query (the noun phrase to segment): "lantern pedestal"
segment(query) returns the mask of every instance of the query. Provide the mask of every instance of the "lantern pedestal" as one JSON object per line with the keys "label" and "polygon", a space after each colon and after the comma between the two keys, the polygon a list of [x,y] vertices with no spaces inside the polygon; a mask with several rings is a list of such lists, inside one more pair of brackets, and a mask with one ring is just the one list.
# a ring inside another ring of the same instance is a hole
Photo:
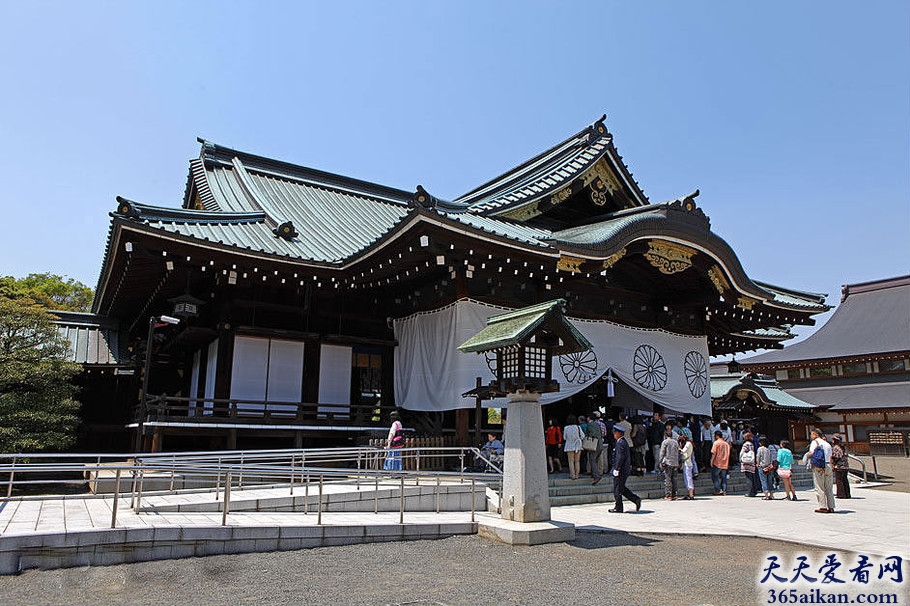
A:
{"label": "lantern pedestal", "polygon": [[550,506],[548,492],[548,480],[540,394],[532,392],[509,393],[505,437],[503,486],[501,513],[503,519],[519,522],[537,522],[550,520]]}
{"label": "lantern pedestal", "polygon": [[514,545],[532,545],[575,540],[575,524],[550,521],[549,486],[547,471],[540,394],[532,392],[509,393],[507,422],[505,432],[505,454],[503,470],[503,491],[500,503],[501,514],[499,518],[480,518],[478,525],[478,534],[483,537]]}
{"label": "lantern pedestal", "polygon": [[508,394],[508,413],[505,434],[502,499],[499,504],[500,518],[478,523],[478,534],[513,544],[534,544],[573,540],[575,535],[575,525],[550,522],[549,484],[547,472],[544,433],[540,400],[541,394],[559,391],[559,383],[552,378],[552,361],[554,356],[583,351],[593,347],[564,315],[566,300],[557,299],[488,318],[486,327],[460,346],[459,350],[466,353],[496,352],[496,381],[489,385],[498,394]]}

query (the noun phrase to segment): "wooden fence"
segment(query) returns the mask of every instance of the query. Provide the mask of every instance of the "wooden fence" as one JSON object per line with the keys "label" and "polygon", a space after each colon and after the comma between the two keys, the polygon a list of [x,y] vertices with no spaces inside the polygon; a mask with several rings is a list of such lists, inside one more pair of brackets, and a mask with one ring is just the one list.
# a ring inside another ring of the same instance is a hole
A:
{"label": "wooden fence", "polygon": [[[433,448],[456,447],[456,436],[428,437],[405,437],[404,449],[421,449],[417,451],[406,451],[402,453],[402,470],[450,470],[459,468],[461,461],[450,452],[434,451]],[[386,438],[370,438],[369,446],[381,449],[386,449]],[[377,457],[373,467],[381,467],[384,460],[384,455]],[[464,465],[469,465],[472,461],[465,461]]]}

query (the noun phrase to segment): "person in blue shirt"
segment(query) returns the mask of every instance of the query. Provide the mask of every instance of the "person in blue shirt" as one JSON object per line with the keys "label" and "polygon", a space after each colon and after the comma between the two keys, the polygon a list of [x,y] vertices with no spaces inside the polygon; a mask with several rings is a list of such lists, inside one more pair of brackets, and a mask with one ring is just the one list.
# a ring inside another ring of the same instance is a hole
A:
{"label": "person in blue shirt", "polygon": [[491,432],[492,433],[488,433],[488,441],[481,449],[485,456],[488,454],[504,455],[504,446],[501,440],[499,440],[495,434]]}
{"label": "person in blue shirt", "polygon": [[798,499],[791,480],[792,472],[792,467],[794,458],[790,446],[789,440],[782,440],[777,455],[778,466],[777,473],[783,482],[785,490],[785,499],[792,501],[797,501]]}

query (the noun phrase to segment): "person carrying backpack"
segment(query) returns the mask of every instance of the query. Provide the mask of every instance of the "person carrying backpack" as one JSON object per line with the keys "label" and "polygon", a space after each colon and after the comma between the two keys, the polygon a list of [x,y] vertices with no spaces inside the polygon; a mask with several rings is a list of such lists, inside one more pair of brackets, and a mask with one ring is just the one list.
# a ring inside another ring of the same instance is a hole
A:
{"label": "person carrying backpack", "polygon": [[825,439],[824,434],[820,429],[814,428],[809,432],[812,439],[808,452],[803,456],[802,461],[808,468],[812,470],[814,487],[819,508],[814,511],[818,513],[833,513],[835,509],[833,471],[831,464],[831,447]]}

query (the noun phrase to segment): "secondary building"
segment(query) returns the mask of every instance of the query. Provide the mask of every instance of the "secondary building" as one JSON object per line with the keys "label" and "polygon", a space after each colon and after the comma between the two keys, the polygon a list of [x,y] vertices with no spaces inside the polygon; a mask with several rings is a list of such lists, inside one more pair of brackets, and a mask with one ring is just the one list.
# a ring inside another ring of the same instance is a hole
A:
{"label": "secondary building", "polygon": [[[771,351],[742,361],[742,369],[774,376],[787,394],[817,406],[818,425],[829,434],[840,433],[845,436],[849,449],[856,453],[891,454],[907,454],[910,432],[910,275],[843,286],[840,303],[825,325],[807,339],[778,351]],[[803,422],[797,430],[803,440],[807,439],[810,422]]]}

